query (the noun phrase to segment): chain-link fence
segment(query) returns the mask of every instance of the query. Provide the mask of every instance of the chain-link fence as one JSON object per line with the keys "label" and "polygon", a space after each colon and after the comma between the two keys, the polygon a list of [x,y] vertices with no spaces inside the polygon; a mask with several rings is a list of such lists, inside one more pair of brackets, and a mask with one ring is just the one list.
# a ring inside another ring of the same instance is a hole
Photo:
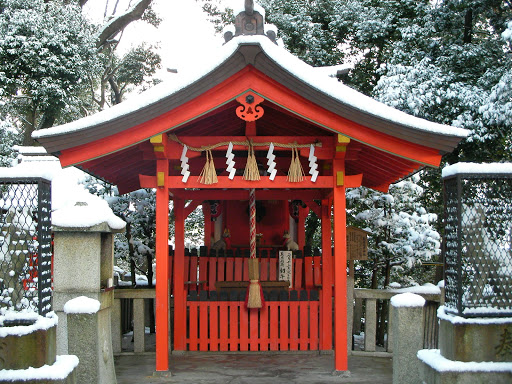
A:
{"label": "chain-link fence", "polygon": [[0,315],[8,310],[37,312],[41,315],[45,315],[51,311],[52,287],[52,250],[51,227],[51,184],[48,180],[40,178],[0,178]]}
{"label": "chain-link fence", "polygon": [[445,210],[445,296],[447,311],[466,317],[512,316],[512,251],[511,247],[512,215],[512,174],[499,173],[495,174],[480,174],[460,173],[444,178]]}

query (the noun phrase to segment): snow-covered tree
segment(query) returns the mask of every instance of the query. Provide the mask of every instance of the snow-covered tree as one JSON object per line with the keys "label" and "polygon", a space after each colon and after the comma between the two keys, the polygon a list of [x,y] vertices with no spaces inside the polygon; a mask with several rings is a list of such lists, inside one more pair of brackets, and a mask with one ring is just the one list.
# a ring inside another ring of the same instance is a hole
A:
{"label": "snow-covered tree", "polygon": [[87,72],[95,67],[95,40],[90,26],[82,16],[80,7],[70,4],[63,4],[55,1],[33,0],[2,0],[0,16],[0,96],[5,104],[2,113],[8,112],[10,118],[14,118],[17,123],[24,128],[24,144],[32,144],[31,135],[33,130],[52,126],[57,120],[66,118],[63,114],[67,108],[77,108],[80,104],[78,97],[86,85]]}
{"label": "snow-covered tree", "polygon": [[347,190],[347,214],[349,223],[364,229],[369,232],[369,260],[360,264],[365,268],[361,269],[363,285],[378,288],[389,286],[390,282],[397,282],[404,285],[412,285],[425,282],[421,274],[415,273],[424,261],[432,261],[440,254],[440,235],[431,224],[437,220],[436,214],[428,213],[421,203],[420,198],[424,191],[421,187],[417,185],[418,176],[413,177],[399,182],[391,186],[388,193],[379,192],[363,187]]}

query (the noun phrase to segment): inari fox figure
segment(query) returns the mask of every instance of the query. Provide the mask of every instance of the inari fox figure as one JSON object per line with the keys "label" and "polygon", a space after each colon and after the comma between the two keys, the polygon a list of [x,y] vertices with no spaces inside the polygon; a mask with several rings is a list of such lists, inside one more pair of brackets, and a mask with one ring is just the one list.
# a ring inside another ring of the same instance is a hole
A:
{"label": "inari fox figure", "polygon": [[226,228],[223,233],[222,236],[222,238],[214,243],[211,248],[214,250],[226,250],[228,242],[229,242],[230,234],[230,233],[229,229]]}
{"label": "inari fox figure", "polygon": [[285,238],[284,245],[288,251],[295,251],[299,249],[298,244],[294,241],[292,240],[288,231],[285,231],[283,236],[284,240]]}

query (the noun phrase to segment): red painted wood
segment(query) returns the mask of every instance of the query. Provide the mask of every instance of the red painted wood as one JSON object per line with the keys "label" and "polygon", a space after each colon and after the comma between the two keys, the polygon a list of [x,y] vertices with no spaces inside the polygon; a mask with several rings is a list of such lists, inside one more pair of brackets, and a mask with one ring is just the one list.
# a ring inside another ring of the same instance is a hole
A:
{"label": "red painted wood", "polygon": [[267,303],[263,308],[259,310],[259,351],[270,351],[269,344],[269,326],[270,322],[269,315],[269,308]]}
{"label": "red painted wood", "polygon": [[248,89],[252,89],[260,94],[269,101],[278,104],[308,120],[312,120],[320,125],[342,133],[354,139],[368,144],[373,147],[424,163],[431,165],[438,166],[441,158],[439,151],[423,146],[410,143],[402,139],[387,135],[348,120],[315,104],[284,87],[251,66],[247,66],[235,75],[192,100],[151,120],[116,134],[95,141],[62,151],[60,159],[63,166],[75,165],[84,161],[111,153],[144,141],[150,137],[178,126],[217,107],[224,102],[235,98]]}
{"label": "red painted wood", "polygon": [[[189,270],[188,281],[193,282],[197,282],[198,280],[197,276],[198,270],[197,272],[198,264],[198,256],[190,256],[189,263]],[[189,292],[192,291],[197,291],[198,288],[197,284],[189,284]]]}
{"label": "red painted wood", "polygon": [[258,351],[259,345],[259,339],[258,335],[259,331],[259,309],[251,309],[247,312],[249,312],[249,343],[250,351]]}
{"label": "red painted wood", "polygon": [[226,257],[225,260],[226,260],[226,264],[225,281],[233,281],[234,279],[234,258],[232,257]]}
{"label": "red painted wood", "polygon": [[309,349],[309,343],[310,339],[309,334],[310,329],[309,308],[309,303],[306,301],[301,301],[299,305],[299,348],[302,352]]}
{"label": "red painted wood", "polygon": [[305,287],[308,291],[309,290],[314,288],[313,267],[313,257],[309,256],[305,256],[307,257],[304,257],[304,275]]}
{"label": "red painted wood", "polygon": [[[184,284],[184,271],[185,267],[184,246],[185,239],[184,224],[184,211],[183,213],[184,204],[183,200],[175,198],[174,201],[175,225],[175,238],[174,281],[174,349],[180,351],[185,351],[186,321],[186,294]],[[166,237],[165,245],[168,241]],[[168,356],[168,351],[165,352]],[[158,286],[158,277],[157,284]]]}
{"label": "red painted wood", "polygon": [[248,268],[249,263],[248,258],[243,258],[243,281],[249,281],[249,266]]}
{"label": "red painted wood", "polygon": [[169,234],[168,225],[169,205],[168,182],[169,165],[168,160],[157,160],[157,172],[164,172],[164,186],[157,188],[156,193],[156,251],[156,260],[157,264],[156,271],[156,318],[155,320],[157,329],[156,346],[156,371],[168,371],[169,367],[169,363],[168,359],[169,353],[169,287],[168,242]]}
{"label": "red painted wood", "polygon": [[269,263],[268,258],[262,259],[264,258],[260,258],[260,280],[263,281],[268,281],[269,279]]}
{"label": "red painted wood", "polygon": [[[334,247],[335,251],[334,260],[334,298],[335,304],[334,308],[335,350],[335,370],[340,371],[345,371],[348,369],[347,352],[347,304],[346,287],[347,281],[346,270],[347,266],[346,243],[346,210],[345,189],[344,185],[333,189],[333,199],[334,207],[333,211],[334,223]],[[333,162],[333,171],[334,179],[337,172],[344,171],[344,161],[336,158]]]}
{"label": "red painted wood", "polygon": [[244,259],[239,257],[238,257],[234,259],[234,281],[242,281],[243,275]]}
{"label": "red painted wood", "polygon": [[212,291],[216,290],[216,288],[215,284],[218,280],[217,279],[217,273],[218,269],[217,262],[217,258],[215,257],[208,257],[209,268],[208,269],[208,286],[210,291]]}
{"label": "red painted wood", "polygon": [[[198,341],[199,337],[198,333],[198,323],[199,319],[198,314],[199,306],[199,302],[188,302],[189,313],[188,346],[189,351],[198,351]],[[199,327],[202,328],[206,325],[201,323]]]}
{"label": "red painted wood", "polygon": [[[189,256],[184,256],[184,281],[185,281],[189,280],[190,272],[191,257]],[[189,286],[187,286],[184,288],[188,291]]]}
{"label": "red painted wood", "polygon": [[296,259],[294,260],[294,264],[293,275],[294,273],[293,280],[294,280],[293,287],[294,290],[300,290],[304,289],[302,282],[303,276],[303,259]]}
{"label": "red painted wood", "polygon": [[310,350],[317,350],[319,347],[319,301],[309,301],[309,308],[310,330],[310,347],[309,345]]}
{"label": "red painted wood", "polygon": [[248,311],[245,307],[245,302],[239,302],[240,305],[239,318],[240,344],[240,351],[249,351],[249,315]]}
{"label": "red painted wood", "polygon": [[220,341],[219,350],[222,351],[229,351],[229,331],[228,327],[229,323],[229,308],[228,306],[229,302],[225,301],[219,301],[219,326],[220,332],[219,337]]}
{"label": "red painted wood", "polygon": [[317,289],[322,286],[321,264],[321,257],[319,256],[314,256],[313,259],[313,284],[315,289]]}
{"label": "red painted wood", "polygon": [[278,302],[279,304],[280,331],[279,340],[279,350],[284,351],[289,350],[289,324],[291,323],[289,319],[289,306],[287,302]]}
{"label": "red painted wood", "polygon": [[269,280],[271,281],[275,281],[277,280],[278,262],[278,258],[273,258],[269,259]]}
{"label": "red painted wood", "polygon": [[297,301],[289,301],[289,309],[290,313],[289,318],[289,331],[290,335],[289,340],[289,348],[291,351],[295,351],[299,349],[299,334],[298,336],[299,328],[299,310],[298,312],[299,302]]}
{"label": "red painted wood", "polygon": [[279,334],[280,330],[279,311],[279,302],[272,301],[266,303],[267,307],[267,311],[269,312],[270,338],[269,350],[274,351],[279,351]]}
{"label": "red painted wood", "polygon": [[209,351],[209,329],[211,325],[210,318],[208,311],[209,303],[208,301],[199,301],[199,321],[200,325],[199,330],[199,351]]}
{"label": "red painted wood", "polygon": [[[199,259],[199,281],[208,281],[208,274],[209,260],[210,258],[206,256],[200,256]],[[209,290],[209,288],[208,283],[203,283],[198,287],[202,290]]]}
{"label": "red painted wood", "polygon": [[331,243],[331,200],[322,200],[322,214],[321,219],[322,241],[322,267],[323,285],[320,294],[320,306],[321,310],[320,317],[320,333],[321,337],[320,344],[320,350],[332,350],[332,297],[333,293],[332,288],[333,275]]}
{"label": "red painted wood", "polygon": [[175,294],[174,293],[174,256],[170,255],[169,256],[169,287],[171,295]]}
{"label": "red painted wood", "polygon": [[229,302],[230,323],[229,350],[232,351],[238,351],[240,341],[239,330],[239,313],[240,307],[239,302]]}
{"label": "red painted wood", "polygon": [[222,257],[218,257],[217,260],[217,281],[227,281],[225,277],[225,262],[226,258]]}
{"label": "red painted wood", "polygon": [[210,301],[209,303],[210,313],[209,311],[210,333],[210,338],[209,351],[219,351],[219,301]]}

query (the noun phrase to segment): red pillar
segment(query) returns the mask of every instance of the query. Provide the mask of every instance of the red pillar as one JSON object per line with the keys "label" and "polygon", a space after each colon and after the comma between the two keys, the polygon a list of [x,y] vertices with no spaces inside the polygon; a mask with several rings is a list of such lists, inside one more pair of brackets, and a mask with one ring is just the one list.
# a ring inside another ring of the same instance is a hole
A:
{"label": "red pillar", "polygon": [[321,213],[322,249],[322,272],[321,321],[320,328],[321,332],[320,349],[323,350],[332,350],[332,262],[331,226],[331,200],[322,200]]}
{"label": "red pillar", "polygon": [[184,241],[185,235],[184,218],[184,202],[182,199],[174,198],[175,230],[175,245],[174,278],[174,349],[180,351],[185,351],[186,322],[186,296],[184,280]]}
{"label": "red pillar", "polygon": [[334,303],[335,345],[335,371],[344,371],[348,369],[347,354],[347,294],[346,290],[347,280],[346,270],[347,266],[346,243],[346,207],[344,177],[345,171],[344,160],[338,158],[333,160],[333,174],[335,185],[333,190],[334,216]]}
{"label": "red pillar", "polygon": [[156,346],[156,371],[168,371],[169,367],[169,295],[169,275],[168,242],[169,236],[168,225],[169,203],[169,193],[168,184],[169,164],[167,159],[159,159],[157,162],[157,174],[160,178],[159,185],[156,191],[156,327],[157,331]]}

